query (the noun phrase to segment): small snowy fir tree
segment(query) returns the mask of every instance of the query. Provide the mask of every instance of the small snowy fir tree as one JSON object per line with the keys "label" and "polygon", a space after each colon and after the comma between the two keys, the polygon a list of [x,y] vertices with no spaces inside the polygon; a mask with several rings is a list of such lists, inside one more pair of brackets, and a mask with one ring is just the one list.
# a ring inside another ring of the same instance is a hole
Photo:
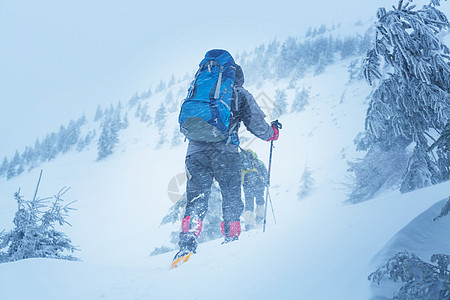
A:
{"label": "small snowy fir tree", "polygon": [[104,117],[103,111],[100,105],[98,105],[97,108],[94,119],[94,123],[95,122],[99,120]]}
{"label": "small snowy fir tree", "polygon": [[151,97],[153,93],[152,91],[152,87],[150,85],[149,88],[138,97],[141,99],[147,99]]}
{"label": "small snowy fir tree", "polygon": [[[148,112],[149,106],[150,105],[146,102],[142,107],[139,105],[137,113],[139,112],[139,118],[141,122],[146,123],[151,123],[151,117]],[[140,111],[139,109],[140,107]]]}
{"label": "small snowy fir tree", "polygon": [[140,97],[139,96],[137,92],[135,92],[135,94],[129,99],[128,103],[129,107],[131,107],[135,106],[138,102]]}
{"label": "small snowy fir tree", "polygon": [[154,121],[159,130],[162,130],[166,125],[167,116],[167,112],[166,108],[165,103],[161,103],[159,107],[155,113],[155,116]]}
{"label": "small snowy fir tree", "polygon": [[95,136],[96,134],[95,130],[91,130],[93,131],[89,131],[84,138],[80,138],[80,139],[77,146],[77,151],[80,152],[88,146],[89,146],[92,140]]}
{"label": "small snowy fir tree", "polygon": [[64,205],[62,197],[70,189],[65,187],[60,190],[55,196],[41,199],[37,195],[42,174],[42,170],[39,179],[34,196],[32,200],[25,200],[20,194],[20,189],[14,195],[18,204],[18,208],[13,221],[15,228],[9,232],[0,234],[0,250],[6,248],[6,252],[0,252],[0,262],[7,262],[30,258],[52,258],[72,260],[77,260],[77,258],[63,253],[68,252],[72,253],[77,249],[72,244],[71,240],[63,233],[55,230],[55,222],[60,226],[65,224],[70,225],[66,220],[69,211],[74,209],[70,207],[75,201],[69,203]]}
{"label": "small snowy fir tree", "polygon": [[60,131],[58,135],[58,148],[59,152],[65,153],[71,149],[78,141],[80,133],[80,129],[82,122],[76,122],[72,120],[71,120],[66,128],[62,126]]}
{"label": "small snowy fir tree", "polygon": [[319,44],[318,61],[315,67],[314,73],[315,75],[319,75],[323,73],[328,65],[329,65],[333,62],[334,50],[334,42],[332,38],[326,39],[327,38],[322,38],[317,41],[321,44]]}
{"label": "small snowy fir tree", "polygon": [[17,176],[17,168],[20,164],[21,161],[20,156],[18,151],[16,151],[14,156],[12,160],[10,162],[8,166],[7,172],[7,180],[8,180],[16,176]]}
{"label": "small snowy fir tree", "polygon": [[9,164],[8,159],[7,157],[4,157],[2,164],[0,166],[0,177],[6,177],[7,172]]}
{"label": "small snowy fir tree", "polygon": [[176,82],[174,74],[172,74],[171,77],[170,82],[169,80],[168,87],[169,87],[173,86]]}
{"label": "small snowy fir tree", "polygon": [[283,78],[288,77],[290,73],[295,66],[298,60],[298,44],[296,38],[289,37],[283,44],[280,49],[280,53],[277,60],[276,69],[275,67],[277,78]]}
{"label": "small snowy fir tree", "polygon": [[174,130],[172,139],[171,144],[172,147],[176,147],[177,146],[181,143],[183,136],[180,131],[179,127],[177,125]]}
{"label": "small snowy fir tree", "polygon": [[300,200],[307,196],[310,192],[314,186],[315,182],[314,178],[312,176],[312,172],[306,164],[300,181],[300,187],[299,191],[297,195]]}
{"label": "small snowy fir tree", "polygon": [[125,114],[122,121],[120,123],[120,127],[121,129],[125,129],[129,127],[128,113],[125,113]]}
{"label": "small snowy fir tree", "polygon": [[163,146],[167,141],[167,135],[165,131],[164,130],[160,130],[159,133],[159,138],[156,144],[155,149],[157,150],[162,148]]}
{"label": "small snowy fir tree", "polygon": [[42,162],[49,161],[53,160],[58,154],[59,153],[58,146],[58,137],[56,133],[52,133],[47,135],[46,136],[43,140],[40,146],[40,158]]}
{"label": "small snowy fir tree", "polygon": [[279,117],[287,112],[287,105],[288,107],[287,100],[287,96],[284,90],[277,89],[276,92],[274,104],[274,109],[272,114],[272,118],[274,119],[279,118]]}
{"label": "small snowy fir tree", "polygon": [[[450,58],[448,48],[442,43],[440,34],[450,27],[446,16],[435,7],[439,5],[440,0],[435,0],[430,4],[418,10],[409,2],[399,0],[397,6],[390,11],[380,7],[377,13],[376,34],[375,47],[368,51],[364,64],[364,74],[368,83],[372,85],[375,79],[380,79],[379,85],[372,96],[366,118],[366,130],[370,136],[371,145],[391,143],[392,139],[403,138],[413,141],[416,146],[413,156],[403,177],[402,192],[408,191],[445,180],[445,171],[437,160],[433,149],[441,149],[434,143],[441,139],[444,130],[450,121]],[[384,59],[384,66],[381,65],[380,58]],[[429,168],[428,173],[422,168]],[[413,169],[420,167],[418,171]]]}
{"label": "small snowy fir tree", "polygon": [[303,111],[305,106],[309,103],[310,97],[310,88],[306,89],[308,88],[302,87],[304,88],[300,91],[296,91],[294,101],[292,105],[291,111],[294,112],[299,112]]}
{"label": "small snowy fir tree", "polygon": [[438,139],[430,148],[431,152],[435,148],[437,149],[438,163],[438,167],[441,173],[443,181],[450,179],[450,123],[448,123]]}
{"label": "small snowy fir tree", "polygon": [[423,261],[414,254],[405,251],[397,254],[392,258],[382,267],[370,275],[367,279],[379,285],[382,279],[386,278],[395,282],[399,281],[405,284],[395,293],[393,299],[407,300],[412,299],[432,300],[441,299],[450,299],[450,274],[448,267],[450,260],[450,256],[443,254],[434,254],[431,258],[431,262],[436,263],[437,266]]}
{"label": "small snowy fir tree", "polygon": [[450,211],[450,197],[449,197],[446,203],[442,209],[441,210],[440,214],[436,217],[432,220],[434,221],[436,221],[440,218],[444,218],[443,217],[447,216]]}
{"label": "small snowy fir tree", "polygon": [[98,155],[97,160],[100,160],[112,154],[115,147],[119,142],[119,136],[118,138],[119,128],[119,124],[116,122],[114,122],[114,119],[110,117],[106,117],[102,123],[102,130],[98,142]]}
{"label": "small snowy fir tree", "polygon": [[359,59],[357,59],[352,61],[351,61],[348,67],[349,78],[349,82],[351,82],[355,80],[360,80],[364,78],[363,72],[361,67],[361,63]]}
{"label": "small snowy fir tree", "polygon": [[156,93],[160,92],[166,89],[166,85],[165,81],[164,81],[161,79],[155,90]]}
{"label": "small snowy fir tree", "polygon": [[169,91],[166,96],[165,101],[166,104],[168,108],[168,113],[173,113],[178,111],[180,106],[180,102],[175,100],[172,91]]}

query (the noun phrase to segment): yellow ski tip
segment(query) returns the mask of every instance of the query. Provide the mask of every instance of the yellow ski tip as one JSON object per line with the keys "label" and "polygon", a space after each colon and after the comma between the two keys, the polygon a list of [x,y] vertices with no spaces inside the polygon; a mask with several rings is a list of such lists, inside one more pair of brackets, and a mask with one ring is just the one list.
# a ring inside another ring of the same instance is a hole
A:
{"label": "yellow ski tip", "polygon": [[178,267],[182,264],[189,260],[190,256],[193,254],[192,252],[180,257],[172,262],[171,269],[177,268]]}

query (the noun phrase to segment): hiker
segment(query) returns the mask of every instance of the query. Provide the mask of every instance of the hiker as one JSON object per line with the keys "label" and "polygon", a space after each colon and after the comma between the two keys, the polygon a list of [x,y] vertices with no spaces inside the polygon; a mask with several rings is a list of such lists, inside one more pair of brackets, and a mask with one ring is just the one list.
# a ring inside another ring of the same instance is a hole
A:
{"label": "hiker", "polygon": [[[264,191],[268,183],[268,172],[263,162],[259,160],[257,154],[251,150],[241,150],[242,172],[242,182],[245,198],[245,207],[243,217],[244,215],[245,230],[251,230],[255,225],[261,225],[264,218]],[[256,203],[256,209],[255,206],[255,201]]]}
{"label": "hiker", "polygon": [[[240,217],[244,208],[241,196],[241,162],[239,152],[239,141],[238,132],[241,121],[252,134],[263,140],[269,141],[278,139],[279,132],[276,126],[272,127],[264,120],[265,115],[251,94],[243,87],[244,81],[244,75],[240,66],[235,63],[231,55],[226,50],[209,50],[202,62],[188,93],[188,97],[183,102],[179,116],[180,130],[189,140],[185,161],[187,180],[187,203],[184,217],[182,221],[179,244],[180,250],[173,260],[195,252],[197,245],[197,239],[202,229],[202,221],[208,208],[208,199],[213,178],[219,183],[222,195],[222,205],[223,221],[220,226],[226,242],[237,240],[241,232]],[[209,113],[209,122],[205,122],[201,117],[191,118],[185,116],[202,110],[201,103],[206,104],[205,113]],[[230,114],[228,128],[221,126],[228,122],[226,113]],[[213,121],[219,124],[211,125]]]}

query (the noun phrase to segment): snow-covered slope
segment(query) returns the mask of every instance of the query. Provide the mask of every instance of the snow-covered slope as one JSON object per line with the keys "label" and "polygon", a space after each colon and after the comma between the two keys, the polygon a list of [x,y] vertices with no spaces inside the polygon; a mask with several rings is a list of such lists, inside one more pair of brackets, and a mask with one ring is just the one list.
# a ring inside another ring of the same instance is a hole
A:
{"label": "snow-covered slope", "polygon": [[[424,239],[421,228],[438,237],[449,230],[450,223],[445,218],[438,222],[429,222],[439,210],[438,202],[449,196],[450,182],[402,195],[395,191],[388,192],[375,199],[355,205],[346,205],[347,161],[362,155],[355,152],[353,141],[357,133],[363,130],[367,96],[371,92],[363,80],[349,82],[347,69],[351,59],[332,64],[319,77],[311,74],[295,81],[267,81],[263,85],[247,87],[260,102],[274,98],[276,89],[286,89],[290,108],[296,88],[310,88],[311,99],[303,112],[285,114],[279,118],[283,125],[279,140],[274,143],[271,193],[277,224],[273,222],[270,212],[265,234],[258,230],[243,233],[238,242],[222,245],[220,239],[200,244],[196,255],[179,269],[168,270],[174,252],[149,257],[155,247],[170,245],[170,233],[180,225],[158,226],[173,203],[168,199],[168,182],[183,171],[186,142],[174,147],[168,142],[159,149],[155,149],[161,131],[166,133],[169,141],[176,127],[177,111],[168,114],[166,125],[161,129],[133,118],[136,106],[129,107],[130,126],[120,132],[120,143],[111,156],[98,162],[95,142],[82,152],[72,151],[8,181],[0,181],[0,229],[11,229],[16,206],[13,194],[20,187],[25,198],[32,198],[40,169],[45,170],[39,193],[43,196],[54,195],[63,185],[72,187],[64,199],[77,200],[68,220],[73,227],[60,227],[82,251],[75,254],[82,262],[41,259],[30,259],[0,265],[0,299],[283,299],[369,299],[380,292],[373,290],[366,276],[398,249],[414,250],[423,259],[429,261],[429,254],[436,251],[449,252],[450,245],[439,239]],[[149,103],[149,111],[152,117],[170,90],[176,96],[189,82],[181,81],[143,101]],[[305,165],[311,170],[315,185],[307,197],[299,199],[297,195]],[[267,161],[270,145],[263,141],[248,139],[242,145],[254,149],[262,160]],[[98,130],[98,122],[87,125]]]}

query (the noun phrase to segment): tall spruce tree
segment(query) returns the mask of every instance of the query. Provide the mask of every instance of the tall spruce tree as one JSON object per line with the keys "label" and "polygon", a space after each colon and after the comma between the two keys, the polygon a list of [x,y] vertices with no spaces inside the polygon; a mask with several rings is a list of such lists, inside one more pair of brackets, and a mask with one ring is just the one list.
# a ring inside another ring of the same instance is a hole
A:
{"label": "tall spruce tree", "polygon": [[277,118],[286,113],[287,113],[287,105],[288,107],[286,91],[278,89],[277,88],[276,92],[274,104],[274,109],[272,114],[272,118]]}
{"label": "tall spruce tree", "polygon": [[97,160],[100,160],[112,154],[115,147],[119,142],[119,136],[118,138],[119,128],[119,124],[113,121],[116,119],[110,116],[106,117],[102,123],[102,130],[98,142],[98,155]]}
{"label": "tall spruce tree", "polygon": [[18,175],[17,172],[17,168],[20,164],[21,163],[21,159],[18,151],[16,151],[14,156],[12,160],[10,162],[7,171],[7,180],[8,180]]}
{"label": "tall spruce tree", "polygon": [[370,102],[366,118],[366,129],[369,140],[369,148],[377,145],[383,148],[390,149],[389,145],[395,143],[395,139],[406,139],[415,142],[415,149],[404,172],[401,191],[405,192],[449,179],[448,170],[448,136],[444,135],[450,119],[450,62],[449,49],[441,42],[440,33],[449,27],[448,19],[438,8],[440,0],[435,0],[420,9],[403,0],[399,0],[397,6],[388,11],[381,7],[377,13],[375,46],[368,51],[364,64],[364,74],[368,83],[373,86],[375,79],[379,82]]}
{"label": "tall spruce tree", "polygon": [[7,172],[9,164],[8,159],[9,158],[5,157],[4,158],[1,165],[0,166],[0,177],[6,177]]}
{"label": "tall spruce tree", "polygon": [[291,109],[292,112],[301,112],[304,108],[309,102],[310,98],[310,92],[311,94],[310,88],[308,88],[302,87],[304,88],[300,91],[297,90],[295,93],[295,96]]}

